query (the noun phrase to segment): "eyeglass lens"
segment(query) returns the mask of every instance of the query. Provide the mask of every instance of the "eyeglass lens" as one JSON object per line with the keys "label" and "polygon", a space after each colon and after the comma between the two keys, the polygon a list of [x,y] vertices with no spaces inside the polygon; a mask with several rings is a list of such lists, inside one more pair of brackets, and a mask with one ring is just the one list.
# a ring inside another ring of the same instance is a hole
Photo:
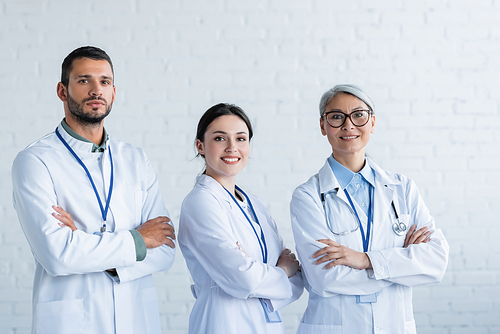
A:
{"label": "eyeglass lens", "polygon": [[358,127],[363,126],[368,122],[370,114],[368,110],[358,110],[360,111],[355,111],[350,114],[347,114],[340,112],[333,111],[325,114],[326,119],[329,125],[333,127],[341,127],[345,122],[347,117],[349,117],[353,125],[358,126]]}

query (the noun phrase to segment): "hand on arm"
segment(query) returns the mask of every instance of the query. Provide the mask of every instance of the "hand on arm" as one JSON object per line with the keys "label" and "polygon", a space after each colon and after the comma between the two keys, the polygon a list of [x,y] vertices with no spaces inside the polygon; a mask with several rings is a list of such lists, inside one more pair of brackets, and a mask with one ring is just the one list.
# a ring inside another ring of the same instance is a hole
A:
{"label": "hand on arm", "polygon": [[243,253],[245,257],[249,257],[247,253],[245,251],[241,246],[238,241],[237,243],[236,241],[236,245],[237,245],[239,250]]}
{"label": "hand on arm", "polygon": [[149,220],[138,227],[136,229],[141,235],[143,238],[147,248],[155,248],[167,244],[170,248],[175,248],[174,240],[176,240],[173,226],[169,225],[170,219],[164,216],[160,216]]}
{"label": "hand on arm", "polygon": [[[147,248],[155,248],[166,244],[172,248],[176,248],[172,240],[175,240],[174,228],[169,224],[170,218],[161,216],[150,220],[139,226],[136,230],[140,233],[143,238]],[[55,211],[52,215],[60,221],[59,225],[62,227],[68,226],[72,231],[78,230],[77,229],[70,214],[57,205],[52,206]]]}
{"label": "hand on arm", "polygon": [[372,267],[370,260],[366,253],[358,252],[329,239],[321,239],[317,241],[327,245],[327,246],[314,253],[312,258],[319,258],[313,263],[316,265],[323,263],[330,262],[324,266],[323,269],[329,269],[339,265],[344,265],[354,269],[371,269]]}
{"label": "hand on arm", "polygon": [[[172,248],[176,248],[172,240],[175,240],[174,228],[169,224],[170,220],[168,217],[158,217],[153,219],[152,219],[141,225],[136,229],[141,235],[143,238],[147,248],[155,248],[166,244]],[[60,221],[59,225],[62,227],[68,226],[72,231],[78,230],[77,229],[70,214],[65,211],[64,209],[57,205],[52,205],[53,209],[57,212],[51,214]],[[114,269],[108,269],[108,271],[117,271]]]}
{"label": "hand on arm", "polygon": [[[318,265],[322,263],[330,262],[324,266],[324,269],[329,269],[338,265],[344,265],[354,269],[373,269],[368,255],[366,253],[358,252],[335,242],[329,239],[322,239],[318,241],[328,245],[317,252],[313,255],[313,258],[318,258],[314,264]],[[412,225],[407,234],[405,239],[404,248],[407,248],[409,245],[414,244],[426,243],[430,241],[430,237],[431,231],[428,230],[428,227],[423,227],[416,231],[416,225]]]}
{"label": "hand on arm", "polygon": [[[56,212],[52,214],[54,217],[60,221],[59,225],[62,227],[68,226],[72,231],[78,230],[77,229],[70,214],[68,213],[58,205],[53,205],[52,207]],[[107,269],[106,271],[113,275],[111,276],[116,276],[116,269],[112,268],[114,269]]]}
{"label": "hand on arm", "polygon": [[414,244],[426,243],[430,241],[431,239],[430,240],[431,231],[429,231],[427,226],[425,226],[416,231],[416,225],[412,225],[409,230],[406,236],[403,248],[407,248],[409,245]]}
{"label": "hand on arm", "polygon": [[[296,257],[294,253],[293,253],[287,248],[283,250],[278,259],[276,266],[282,269],[286,273],[289,278],[294,275],[296,271],[300,270],[300,264]],[[249,257],[245,251],[237,241],[236,243],[239,250],[243,253],[245,257]]]}
{"label": "hand on arm", "polygon": [[276,266],[284,270],[287,275],[289,278],[292,276],[299,270],[300,266],[299,262],[296,258],[295,254],[291,252],[292,251],[286,248],[282,252],[277,262]]}
{"label": "hand on arm", "polygon": [[68,213],[64,210],[58,205],[53,205],[52,207],[56,212],[51,214],[60,221],[59,225],[62,227],[68,226],[72,231],[78,230],[77,229],[70,214]]}

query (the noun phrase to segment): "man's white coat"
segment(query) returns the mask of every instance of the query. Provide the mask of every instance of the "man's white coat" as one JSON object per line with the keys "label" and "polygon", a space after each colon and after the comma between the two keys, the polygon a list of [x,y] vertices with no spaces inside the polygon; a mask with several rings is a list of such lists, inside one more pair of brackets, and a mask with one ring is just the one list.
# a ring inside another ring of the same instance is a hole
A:
{"label": "man's white coat", "polygon": [[[93,234],[101,228],[102,217],[95,194],[84,170],[53,132],[32,144],[18,154],[13,165],[13,198],[20,222],[34,256],[36,266],[33,287],[33,322],[32,333],[161,333],[156,292],[151,274],[172,267],[175,251],[167,246],[147,250],[147,257],[141,262],[136,262],[136,253],[133,237],[129,231],[150,219],[159,216],[169,216],[161,196],[156,175],[144,151],[110,137],[104,153],[91,153],[92,144],[72,138],[59,124],[58,131],[83,161],[91,173],[104,206],[110,179],[109,147],[111,148],[114,166],[114,184],[107,221],[108,231],[101,236]],[[58,204],[71,215],[78,230],[73,232],[67,227],[60,228],[57,220],[52,216],[54,204]],[[118,275],[112,278],[104,270],[116,268]]]}

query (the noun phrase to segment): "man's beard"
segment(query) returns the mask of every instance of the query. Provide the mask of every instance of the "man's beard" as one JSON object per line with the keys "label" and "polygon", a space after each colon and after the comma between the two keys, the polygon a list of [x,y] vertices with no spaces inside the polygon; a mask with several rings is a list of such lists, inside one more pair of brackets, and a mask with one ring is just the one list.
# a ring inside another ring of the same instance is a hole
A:
{"label": "man's beard", "polygon": [[[101,97],[91,97],[82,101],[81,105],[68,94],[67,97],[68,108],[70,112],[76,119],[79,123],[85,126],[95,126],[99,125],[104,118],[109,115],[112,107],[112,103],[108,105],[107,101]],[[84,109],[85,103],[93,100],[99,100],[105,103],[106,109],[104,113],[100,115],[96,113],[92,114],[90,113],[85,113]]]}

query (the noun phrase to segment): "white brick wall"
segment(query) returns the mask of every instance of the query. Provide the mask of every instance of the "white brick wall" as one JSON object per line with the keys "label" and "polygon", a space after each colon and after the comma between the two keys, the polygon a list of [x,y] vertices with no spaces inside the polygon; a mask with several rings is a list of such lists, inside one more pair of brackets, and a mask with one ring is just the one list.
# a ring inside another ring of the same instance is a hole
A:
{"label": "white brick wall", "polygon": [[[442,284],[414,289],[414,303],[418,332],[431,334],[500,333],[500,265],[498,208],[500,201],[500,0],[425,1],[393,0],[376,1],[274,0],[249,1],[149,0],[72,1],[68,0],[0,0],[0,142],[4,144],[0,160],[0,333],[29,333],[33,259],[11,203],[10,165],[18,151],[54,128],[63,115],[61,103],[54,94],[63,58],[76,47],[88,44],[104,47],[115,63],[117,100],[105,126],[112,135],[144,148],[156,167],[167,204],[177,225],[181,201],[189,191],[202,164],[194,159],[193,143],[197,119],[211,105],[225,100],[243,106],[256,125],[251,160],[238,183],[264,200],[278,224],[287,244],[293,246],[287,206],[293,189],[320,168],[330,151],[326,141],[319,133],[317,104],[322,93],[335,84],[346,82],[361,84],[372,95],[377,107],[377,127],[367,152],[384,168],[411,176],[416,181],[429,208],[449,240],[451,255],[448,269]],[[172,270],[155,275],[164,333],[186,334],[188,315],[193,302],[189,289],[190,278],[180,251]],[[305,297],[285,310],[286,333],[294,333],[306,304]]]}

